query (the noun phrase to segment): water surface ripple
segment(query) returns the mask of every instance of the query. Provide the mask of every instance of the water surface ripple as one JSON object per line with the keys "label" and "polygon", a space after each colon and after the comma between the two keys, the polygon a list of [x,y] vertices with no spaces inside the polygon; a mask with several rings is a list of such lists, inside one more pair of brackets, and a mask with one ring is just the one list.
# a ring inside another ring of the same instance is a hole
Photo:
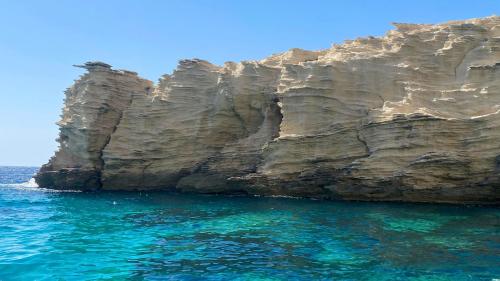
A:
{"label": "water surface ripple", "polygon": [[493,207],[471,207],[447,205],[344,202],[331,202],[277,198],[262,198],[180,195],[161,193],[88,193],[43,191],[20,183],[28,181],[37,168],[0,167],[0,280],[447,280],[490,280],[500,277],[500,209]]}

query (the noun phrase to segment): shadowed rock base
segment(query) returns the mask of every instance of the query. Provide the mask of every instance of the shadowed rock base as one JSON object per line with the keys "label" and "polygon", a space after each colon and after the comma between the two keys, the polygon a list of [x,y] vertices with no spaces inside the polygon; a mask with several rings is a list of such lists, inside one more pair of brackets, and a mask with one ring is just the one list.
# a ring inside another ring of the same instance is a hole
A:
{"label": "shadowed rock base", "polygon": [[94,191],[99,190],[101,186],[100,179],[100,172],[93,170],[85,170],[74,168],[76,169],[71,168],[69,169],[62,169],[55,171],[45,171],[41,170],[35,177],[37,184],[41,187],[64,190],[66,189],[88,191]]}
{"label": "shadowed rock base", "polygon": [[[437,187],[422,189],[415,189],[411,186],[403,186],[396,178],[392,181],[367,184],[361,180],[336,178],[336,175],[310,175],[310,179],[283,181],[257,176],[250,176],[242,178],[227,177],[223,175],[196,174],[184,177],[172,175],[169,179],[155,175],[146,175],[148,179],[152,179],[152,185],[130,185],[131,182],[140,182],[144,179],[132,176],[123,176],[112,185],[107,186],[104,190],[127,191],[174,191],[192,193],[236,195],[285,196],[334,200],[375,201],[428,202],[437,203],[490,204],[500,204],[500,198],[498,194],[499,185],[492,183],[483,183],[479,185],[447,188],[443,187]],[[100,175],[98,171],[87,171],[76,169],[64,169],[57,171],[40,171],[36,176],[37,183],[42,187],[57,189],[67,189],[89,191],[96,191],[101,190]]]}

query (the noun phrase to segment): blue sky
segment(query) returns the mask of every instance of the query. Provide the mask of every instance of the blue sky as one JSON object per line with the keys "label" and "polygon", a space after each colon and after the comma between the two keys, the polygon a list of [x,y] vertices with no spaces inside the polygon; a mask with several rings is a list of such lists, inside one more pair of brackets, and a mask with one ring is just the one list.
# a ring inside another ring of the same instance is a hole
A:
{"label": "blue sky", "polygon": [[59,118],[64,97],[63,92],[83,71],[71,66],[91,60],[105,61],[117,68],[123,68],[139,72],[141,76],[156,81],[162,74],[171,72],[181,58],[202,58],[218,64],[228,61],[258,59],[295,47],[307,49],[323,49],[347,39],[370,35],[379,36],[392,28],[389,22],[436,23],[451,20],[487,16],[500,13],[500,0],[475,0],[361,1],[295,1],[291,0],[243,1],[187,1],[134,1],[128,0],[44,1],[0,0],[0,165],[40,165],[46,162],[56,148],[57,127],[55,123]]}

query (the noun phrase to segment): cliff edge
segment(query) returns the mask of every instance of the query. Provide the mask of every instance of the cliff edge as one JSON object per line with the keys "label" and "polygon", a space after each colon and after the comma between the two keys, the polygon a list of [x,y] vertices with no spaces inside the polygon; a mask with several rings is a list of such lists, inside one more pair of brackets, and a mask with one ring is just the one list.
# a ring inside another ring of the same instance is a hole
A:
{"label": "cliff edge", "polygon": [[500,203],[500,16],[483,18],[434,25],[394,23],[396,28],[382,37],[359,38],[321,51],[294,49],[259,61],[227,62],[221,67],[199,59],[181,61],[172,75],[164,75],[156,85],[133,72],[113,69],[103,62],[90,62],[80,66],[88,71],[67,90],[60,126],[59,149],[35,177],[40,187],[59,189],[104,190],[176,190],[186,192],[298,196],[332,199],[470,203]]}

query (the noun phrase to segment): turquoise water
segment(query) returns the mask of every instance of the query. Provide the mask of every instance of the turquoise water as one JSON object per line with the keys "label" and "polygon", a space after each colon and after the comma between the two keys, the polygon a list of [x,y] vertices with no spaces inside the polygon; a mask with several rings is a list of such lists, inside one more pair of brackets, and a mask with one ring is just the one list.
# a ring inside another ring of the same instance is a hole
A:
{"label": "turquoise water", "polygon": [[490,280],[500,277],[500,209],[492,207],[465,207],[461,206],[318,201],[291,199],[179,195],[160,193],[97,193],[51,192],[31,187],[31,183],[17,184],[28,181],[37,168],[18,168],[0,167],[0,280],[447,280]]}

